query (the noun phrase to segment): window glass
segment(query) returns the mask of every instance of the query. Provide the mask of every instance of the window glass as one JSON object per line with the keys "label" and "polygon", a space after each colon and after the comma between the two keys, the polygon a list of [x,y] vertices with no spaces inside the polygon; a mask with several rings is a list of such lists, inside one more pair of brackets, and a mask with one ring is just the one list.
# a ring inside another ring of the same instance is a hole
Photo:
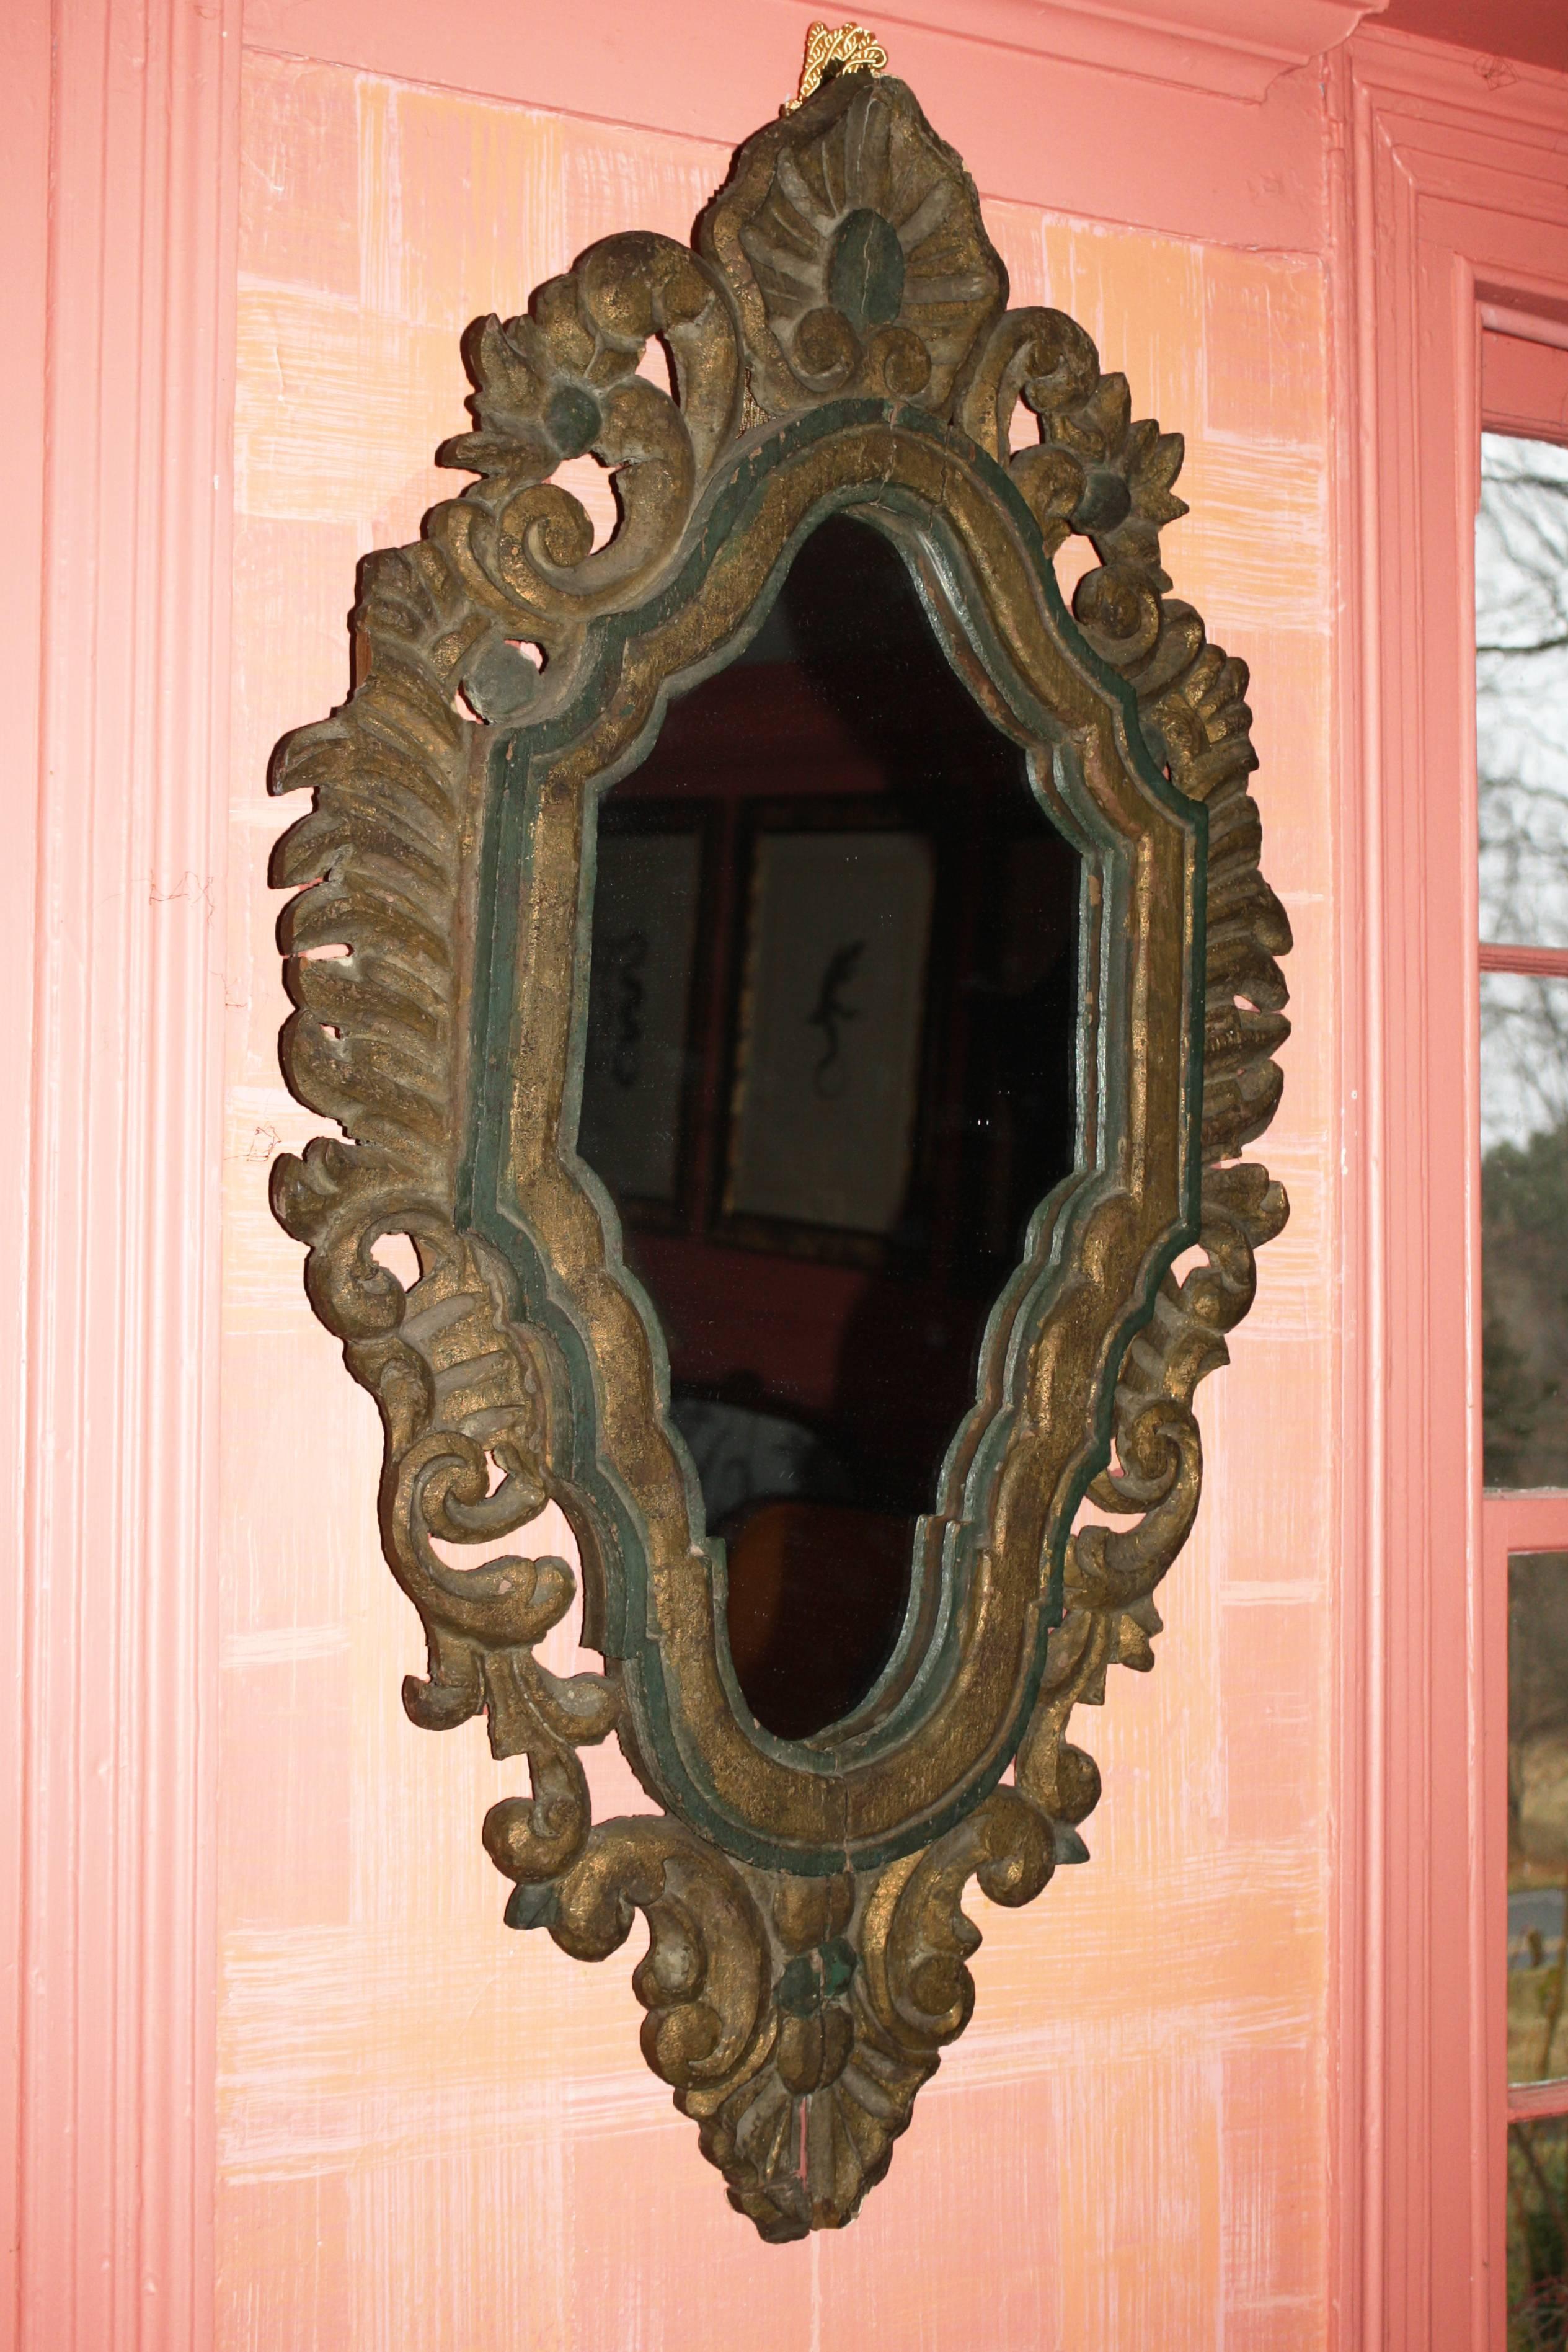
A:
{"label": "window glass", "polygon": [[[1480,961],[1480,1162],[1482,1437],[1489,1524],[1508,1546],[1513,1491],[1568,1488],[1568,449],[1541,439],[1485,435],[1476,541],[1477,715]],[[1506,1943],[1507,2078],[1511,2091],[1507,2157],[1507,2352],[1568,2352],[1568,1549],[1509,1552],[1508,1900]],[[1540,403],[1542,351],[1486,337],[1482,371],[1490,413],[1521,417],[1568,413]],[[1568,1544],[1568,1492],[1560,1525],[1531,1526],[1532,1538]]]}
{"label": "window glass", "polygon": [[1509,2081],[1532,2083],[1568,2075],[1568,2016],[1565,2012],[1568,1952],[1568,1552],[1515,1553],[1509,1562],[1509,1909],[1508,1950]]}
{"label": "window glass", "polygon": [[1483,1478],[1490,1489],[1568,1486],[1568,980],[1487,972],[1481,975],[1481,1139]]}
{"label": "window glass", "polygon": [[1568,947],[1568,450],[1545,442],[1490,435],[1483,436],[1481,497],[1477,534],[1478,744],[1479,780],[1480,921],[1482,940]]}
{"label": "window glass", "polygon": [[1508,2158],[1507,2352],[1560,2352],[1568,2336],[1568,2117],[1515,2121],[1510,2127]]}

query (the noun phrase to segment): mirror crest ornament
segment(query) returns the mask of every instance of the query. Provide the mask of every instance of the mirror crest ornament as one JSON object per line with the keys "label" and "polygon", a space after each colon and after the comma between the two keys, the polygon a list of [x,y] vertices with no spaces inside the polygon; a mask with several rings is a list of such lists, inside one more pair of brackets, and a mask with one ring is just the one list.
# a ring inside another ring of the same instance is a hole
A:
{"label": "mirror crest ornament", "polygon": [[[1074,321],[1052,309],[1014,310],[968,174],[900,82],[849,68],[747,142],[688,247],[653,233],[611,236],[535,292],[524,316],[480,320],[464,339],[476,426],[439,454],[477,479],[426,517],[419,543],[367,559],[354,617],[358,684],[341,709],[280,745],[271,786],[315,797],[274,855],[291,1014],[280,1052],[292,1092],[342,1129],[274,1168],[275,1213],[306,1247],[309,1300],[380,1408],[386,1446],[378,1507],[386,1558],[425,1623],[430,1671],[402,1693],[416,1725],[447,1729],[484,1711],[496,1756],[526,1758],[530,1789],[490,1810],[484,1843],[513,1888],[506,1916],[581,1959],[604,1959],[644,1916],[643,2045],[742,2210],[773,2241],[851,2220],[974,2001],[965,1885],[1019,1906],[1087,1853],[1080,1832],[1101,1785],[1069,1717],[1103,1698],[1110,1666],[1150,1667],[1157,1585],[1194,1524],[1202,1458],[1191,1399],[1254,1297],[1254,1251],[1285,1223],[1283,1192],[1245,1152],[1278,1104],[1288,920],[1261,876],[1245,667],[1216,648],[1160,565],[1183,442],[1143,419]],[[852,1716],[803,1741],[765,1732],[739,1694],[724,1634],[723,1567],[670,1406],[665,1347],[604,1189],[576,1157],[598,796],[648,753],[671,697],[721,669],[758,627],[799,544],[831,514],[869,522],[899,550],[951,664],[996,727],[1028,751],[1034,792],[1081,856],[1078,1167],[1042,1203],[985,1329],[974,1396],[916,1535],[904,1630],[883,1678]],[[555,1675],[535,1653],[577,1597],[567,1564],[522,1553],[461,1569],[440,1549],[507,1538],[556,1501],[580,1547],[584,1636],[605,1671]],[[580,1749],[614,1735],[661,1813],[593,1822]],[[612,473],[620,520],[604,544],[555,471],[588,452]],[[1071,533],[1096,556],[1064,611],[1051,558]],[[374,1254],[394,1234],[412,1241],[419,1273],[407,1287]],[[668,391],[641,370],[655,341],[668,359]]]}

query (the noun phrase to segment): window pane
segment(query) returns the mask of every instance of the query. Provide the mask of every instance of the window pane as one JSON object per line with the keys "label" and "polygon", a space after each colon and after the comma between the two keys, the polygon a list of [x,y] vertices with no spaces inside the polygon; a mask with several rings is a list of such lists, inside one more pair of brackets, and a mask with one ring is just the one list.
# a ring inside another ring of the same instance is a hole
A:
{"label": "window pane", "polygon": [[1509,2133],[1507,2252],[1508,2352],[1559,2352],[1568,2339],[1568,2273],[1565,2270],[1565,2242],[1568,2238],[1568,2117],[1514,2123]]}
{"label": "window pane", "polygon": [[1568,981],[1481,975],[1482,1324],[1484,1482],[1493,1489],[1568,1486]]}
{"label": "window pane", "polygon": [[1568,1979],[1568,1552],[1512,1554],[1509,1565],[1509,1888],[1508,1962],[1509,2081],[1526,2084],[1568,2075],[1568,2017],[1564,2013]]}
{"label": "window pane", "polygon": [[1483,940],[1568,947],[1568,450],[1544,442],[1486,435],[1482,446],[1482,491],[1477,530],[1478,747],[1479,779],[1480,917]]}

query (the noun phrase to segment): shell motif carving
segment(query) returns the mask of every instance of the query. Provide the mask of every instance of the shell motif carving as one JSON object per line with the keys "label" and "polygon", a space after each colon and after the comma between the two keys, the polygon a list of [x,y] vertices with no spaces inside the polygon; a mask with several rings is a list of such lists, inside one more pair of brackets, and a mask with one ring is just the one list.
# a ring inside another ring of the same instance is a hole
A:
{"label": "shell motif carving", "polygon": [[828,83],[820,100],[759,134],[742,152],[729,185],[700,224],[700,247],[735,290],[745,334],[751,395],[763,414],[776,417],[829,397],[856,394],[915,402],[936,415],[948,415],[957,373],[1006,301],[1006,273],[985,232],[974,187],[959,158],[933,134],[915,107],[900,102],[900,86],[852,72]]}
{"label": "shell motif carving", "polygon": [[[359,682],[342,709],[279,746],[271,789],[313,799],[274,853],[290,1014],[280,1053],[294,1094],[341,1129],[273,1169],[274,1212],[304,1246],[310,1303],[381,1409],[385,1453],[378,1510],[387,1559],[426,1626],[429,1672],[403,1690],[414,1723],[445,1729],[483,1712],[496,1755],[526,1757],[530,1790],[492,1809],[484,1842],[513,1888],[507,1917],[585,1960],[616,1952],[642,1914],[649,1942],[635,1972],[645,2053],[762,2236],[779,2241],[851,2220],[974,2002],[968,1881],[1004,1906],[1030,1903],[1060,1864],[1079,1863],[1101,1783],[1072,1718],[1105,1697],[1108,1668],[1152,1666],[1158,1586],[1194,1523],[1202,1470],[1193,1396],[1254,1297],[1256,1252],[1286,1221],[1283,1192],[1247,1153],[1278,1104],[1289,922],[1261,875],[1245,666],[1215,647],[1161,567],[1160,530],[1177,515],[1182,439],[1133,415],[1129,390],[1072,320],[1049,308],[1012,310],[971,180],[899,82],[847,70],[742,148],[691,249],[653,234],[612,236],[535,292],[524,315],[479,321],[464,341],[476,426],[439,454],[475,479],[428,515],[419,542],[369,558],[354,617]],[[1050,554],[1071,533],[1094,549],[1072,610],[1092,651],[1123,680],[1172,783],[1208,813],[1200,1261],[1180,1282],[1166,1275],[1115,1379],[1113,1459],[1089,1491],[1114,1525],[1081,1528],[1066,1550],[1065,1597],[1012,1776],[932,1843],[873,1872],[756,1869],[672,1817],[592,1821],[580,1750],[627,1724],[619,1673],[551,1675],[534,1651],[575,1598],[567,1564],[527,1554],[526,1527],[564,1486],[557,1387],[507,1262],[458,1216],[476,876],[491,733],[570,702],[595,621],[654,595],[685,561],[708,487],[780,424],[849,395],[915,408],[1005,469]],[[581,504],[552,478],[561,462],[591,451],[612,474],[620,522],[600,548]],[[463,1570],[436,1549],[517,1534],[521,1551]],[[384,1234],[409,1235],[420,1270],[406,1288],[372,1254]],[[670,391],[638,371],[655,341],[668,359]],[[1038,421],[1038,439],[1010,449],[1019,404]]]}

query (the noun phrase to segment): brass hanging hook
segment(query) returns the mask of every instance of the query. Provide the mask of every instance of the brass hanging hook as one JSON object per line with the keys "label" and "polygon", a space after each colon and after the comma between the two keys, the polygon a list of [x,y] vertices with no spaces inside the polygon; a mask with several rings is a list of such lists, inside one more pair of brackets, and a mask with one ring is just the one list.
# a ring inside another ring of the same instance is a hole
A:
{"label": "brass hanging hook", "polygon": [[795,98],[784,105],[780,113],[790,114],[814,94],[823,81],[843,70],[864,70],[879,74],[886,70],[889,61],[885,47],[868,29],[852,23],[831,28],[825,22],[816,22],[809,29],[800,82]]}

